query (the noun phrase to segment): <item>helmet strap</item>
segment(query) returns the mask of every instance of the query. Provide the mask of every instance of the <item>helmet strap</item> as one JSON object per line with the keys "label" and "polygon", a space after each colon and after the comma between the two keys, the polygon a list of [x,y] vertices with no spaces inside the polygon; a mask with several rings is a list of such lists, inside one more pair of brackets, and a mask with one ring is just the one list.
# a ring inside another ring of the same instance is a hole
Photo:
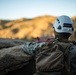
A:
{"label": "helmet strap", "polygon": [[60,39],[67,39],[68,40],[71,35],[70,33],[59,33],[55,31],[54,30],[56,40],[57,38]]}

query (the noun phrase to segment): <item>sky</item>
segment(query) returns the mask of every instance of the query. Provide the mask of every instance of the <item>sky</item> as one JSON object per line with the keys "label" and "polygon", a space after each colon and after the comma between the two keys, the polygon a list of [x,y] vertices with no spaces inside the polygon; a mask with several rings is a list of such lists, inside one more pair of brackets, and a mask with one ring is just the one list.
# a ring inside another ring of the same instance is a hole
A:
{"label": "sky", "polygon": [[22,18],[34,18],[35,17],[47,15],[54,16],[66,15],[72,17],[72,16],[76,16],[76,0],[0,0],[0,19],[5,19],[10,20]]}

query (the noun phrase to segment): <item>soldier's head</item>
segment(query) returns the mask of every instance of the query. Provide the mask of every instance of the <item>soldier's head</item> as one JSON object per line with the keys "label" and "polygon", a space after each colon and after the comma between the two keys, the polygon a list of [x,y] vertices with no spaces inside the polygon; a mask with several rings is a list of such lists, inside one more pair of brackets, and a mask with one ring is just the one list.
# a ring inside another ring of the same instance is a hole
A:
{"label": "soldier's head", "polygon": [[63,15],[61,16],[59,16],[56,20],[53,26],[55,34],[55,38],[60,38],[67,39],[71,36],[70,35],[74,33],[74,25],[72,19],[70,17]]}

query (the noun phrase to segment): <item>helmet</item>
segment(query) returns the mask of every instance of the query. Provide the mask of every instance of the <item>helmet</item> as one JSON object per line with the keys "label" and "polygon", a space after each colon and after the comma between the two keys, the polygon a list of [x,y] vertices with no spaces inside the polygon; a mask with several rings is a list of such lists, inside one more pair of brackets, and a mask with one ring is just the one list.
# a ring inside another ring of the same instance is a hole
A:
{"label": "helmet", "polygon": [[61,16],[59,16],[56,20],[53,26],[56,32],[61,33],[68,33],[72,34],[74,31],[74,26],[73,22],[70,17],[63,15]]}

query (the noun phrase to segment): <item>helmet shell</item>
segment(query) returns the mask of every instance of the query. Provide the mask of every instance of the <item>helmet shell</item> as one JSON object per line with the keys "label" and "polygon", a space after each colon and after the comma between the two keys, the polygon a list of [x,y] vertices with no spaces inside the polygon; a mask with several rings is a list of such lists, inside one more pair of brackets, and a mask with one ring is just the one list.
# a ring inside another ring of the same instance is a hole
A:
{"label": "helmet shell", "polygon": [[71,33],[71,35],[74,31],[74,26],[73,22],[71,18],[65,15],[61,15],[63,16],[59,16],[56,20],[53,26],[56,32],[61,33]]}

